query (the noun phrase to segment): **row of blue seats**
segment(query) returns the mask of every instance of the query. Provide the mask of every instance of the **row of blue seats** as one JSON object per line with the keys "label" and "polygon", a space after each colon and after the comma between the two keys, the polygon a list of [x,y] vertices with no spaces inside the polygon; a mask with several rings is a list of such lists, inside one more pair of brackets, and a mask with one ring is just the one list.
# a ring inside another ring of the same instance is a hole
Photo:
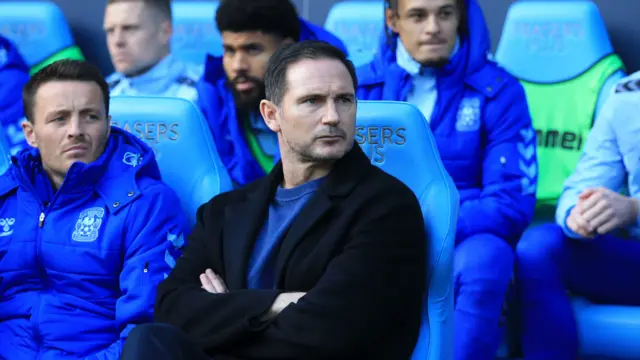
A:
{"label": "row of blue seats", "polygon": [[[414,191],[420,202],[430,242],[429,254],[432,264],[429,295],[425,301],[423,327],[413,359],[443,360],[452,359],[453,343],[453,249],[459,197],[454,185],[443,166],[430,130],[421,112],[413,106],[405,103],[363,101],[358,104],[357,123],[363,133],[373,134],[363,138],[360,145],[373,163],[403,181]],[[187,100],[146,97],[117,97],[111,100],[111,113],[113,123],[134,133],[154,148],[164,181],[178,193],[191,224],[195,223],[196,209],[212,197],[232,188],[231,180],[218,155],[206,122],[198,109]],[[589,304],[581,299],[576,299],[574,305],[582,338],[583,354],[615,355],[621,358],[638,358],[640,343],[627,340],[640,333],[640,308]],[[380,142],[382,133],[403,131],[407,139],[402,145]],[[9,167],[9,152],[0,130],[0,173]]]}
{"label": "row of blue seats", "polygon": [[[413,106],[405,103],[379,102],[362,102],[358,104],[357,126],[365,129],[372,141],[360,145],[373,163],[401,180],[413,190],[420,202],[430,242],[428,252],[432,264],[429,294],[424,303],[424,313],[421,334],[412,359],[452,360],[453,342],[453,249],[459,199],[458,193],[451,179],[446,172],[438,154],[434,139],[421,112]],[[230,177],[218,156],[208,125],[199,110],[187,100],[150,97],[116,97],[111,100],[110,109],[113,124],[125,128],[147,142],[155,151],[163,180],[177,192],[191,225],[195,224],[195,216],[197,208],[214,196],[232,188]],[[384,143],[382,133],[401,131],[405,130],[406,141],[401,145]],[[0,146],[0,170],[5,171],[9,165],[9,152],[6,146]],[[0,131],[0,145],[3,144],[2,136],[4,132]]]}
{"label": "row of blue seats", "polygon": [[[582,74],[601,58],[613,52],[604,24],[595,5],[588,1],[529,1],[515,3],[509,11],[495,58],[512,73],[521,79],[543,84],[559,83]],[[188,214],[195,214],[194,207],[230,185],[209,140],[203,140],[204,128],[193,128],[182,119],[192,119],[198,116],[195,108],[182,102],[159,106],[151,100],[137,101],[130,109],[116,104],[132,100],[114,99],[114,121],[147,139],[157,150],[160,164],[167,182],[179,191]],[[54,4],[45,2],[0,3],[0,31],[16,42],[30,64],[35,64],[61,48],[74,43],[71,33],[62,13]],[[621,357],[640,358],[640,346],[626,340],[632,335],[640,337],[640,309],[631,307],[597,306],[576,300],[576,309],[583,339],[583,353],[615,355]],[[345,2],[336,4],[327,18],[326,27],[343,39],[349,50],[353,61],[359,64],[367,61],[372,57],[381,35],[383,6],[381,2]],[[213,22],[217,1],[174,3],[175,31],[173,51],[179,56],[192,61],[201,61],[205,52],[220,53],[220,37]],[[450,324],[441,319],[453,316],[449,311],[448,297],[437,291],[429,298],[445,300],[445,311],[431,311],[437,320],[432,326],[430,354],[439,354],[443,357],[420,357],[446,359],[450,339],[447,331]],[[423,157],[434,150],[430,136],[422,140],[416,135],[414,140],[396,151],[394,146],[383,151],[394,159],[409,159],[412,163],[429,164]],[[381,163],[383,168],[407,182],[425,181],[421,174],[404,174],[402,167],[404,160],[395,160]],[[389,115],[371,126],[400,126],[404,118],[398,117],[402,111],[394,106],[377,109],[379,115]],[[183,153],[196,154],[208,154],[190,160],[186,169],[196,169],[195,176],[179,170],[185,165]],[[374,113],[369,104],[360,104],[358,122]],[[176,141],[160,134],[172,126],[179,128],[180,135]],[[599,91],[604,95],[623,74],[617,72]],[[448,252],[438,267],[440,275],[449,271]],[[442,289],[451,285],[447,276],[436,277]],[[444,254],[451,245],[441,241],[437,254]],[[363,144],[363,148],[370,153],[377,151],[376,145]],[[430,206],[437,204],[428,197],[434,195],[426,192],[424,201],[433,201]],[[411,130],[414,135],[425,133]],[[0,168],[7,166],[3,161]]]}
{"label": "row of blue seats", "polygon": [[[560,82],[578,75],[590,67],[605,54],[613,52],[604,23],[595,5],[590,1],[527,1],[514,3],[507,16],[496,55],[496,59],[518,78],[541,83]],[[57,52],[74,44],[70,28],[61,10],[53,3],[46,1],[22,2],[0,2],[0,32],[16,43],[29,65],[35,65]],[[343,40],[355,64],[360,65],[371,60],[383,33],[384,25],[384,6],[382,1],[348,1],[335,4],[329,13],[324,26]],[[174,1],[172,5],[174,20],[174,35],[172,39],[172,51],[179,57],[194,63],[202,63],[207,52],[220,56],[222,49],[221,38],[214,22],[218,1],[204,1],[186,2]]]}

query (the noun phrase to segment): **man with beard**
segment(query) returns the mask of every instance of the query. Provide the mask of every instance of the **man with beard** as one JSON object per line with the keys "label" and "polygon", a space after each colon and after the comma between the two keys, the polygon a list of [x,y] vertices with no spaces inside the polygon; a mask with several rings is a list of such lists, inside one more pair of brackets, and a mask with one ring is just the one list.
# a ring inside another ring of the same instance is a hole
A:
{"label": "man with beard", "polygon": [[359,86],[357,94],[359,100],[385,100],[406,101],[418,107],[429,122],[445,166],[462,195],[456,236],[454,266],[455,278],[455,359],[493,360],[500,344],[502,312],[514,268],[514,246],[534,216],[537,175],[535,137],[523,89],[516,79],[487,58],[490,47],[490,40],[482,12],[476,0],[389,0],[386,5],[385,15],[388,32],[373,61],[358,70]]}
{"label": "man with beard", "polygon": [[344,46],[335,36],[318,27],[300,19],[294,6],[289,0],[223,0],[219,5],[216,15],[216,23],[223,39],[223,57],[208,56],[205,66],[205,74],[197,85],[200,107],[209,124],[220,156],[236,186],[241,186],[263,176],[270,171],[279,157],[277,137],[266,125],[258,110],[258,103],[264,98],[265,90],[263,79],[268,61],[273,53],[282,45],[299,41],[316,39],[325,41],[336,46],[346,53]]}

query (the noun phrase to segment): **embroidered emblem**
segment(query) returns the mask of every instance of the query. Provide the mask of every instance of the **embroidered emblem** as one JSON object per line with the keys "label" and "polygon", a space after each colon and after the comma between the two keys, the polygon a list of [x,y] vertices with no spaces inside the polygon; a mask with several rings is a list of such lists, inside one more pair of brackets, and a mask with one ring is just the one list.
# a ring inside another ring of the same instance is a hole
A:
{"label": "embroidered emblem", "polygon": [[617,83],[615,91],[616,93],[627,92],[636,92],[640,90],[640,81],[639,79],[636,79],[628,81],[618,84]]}
{"label": "embroidered emblem", "polygon": [[536,139],[536,134],[533,128],[529,127],[521,130],[520,133],[522,141],[517,143],[517,147],[520,158],[519,161],[519,167],[524,176],[521,179],[521,183],[522,195],[533,195],[536,193],[536,189],[538,170],[536,160],[536,153],[535,149]]}
{"label": "embroidered emblem", "polygon": [[480,128],[480,98],[463,98],[458,109],[456,125],[456,130],[460,132],[466,132],[475,131]]}
{"label": "embroidered emblem", "polygon": [[72,240],[80,242],[94,242],[98,237],[100,228],[104,214],[104,209],[99,207],[93,207],[85,210],[81,212],[75,226],[75,229],[72,234]]}
{"label": "embroidered emblem", "polygon": [[122,160],[124,164],[129,165],[133,167],[135,167],[141,163],[143,159],[143,157],[139,154],[130,152],[126,152],[124,155],[123,160]]}
{"label": "embroidered emblem", "polygon": [[13,232],[13,226],[15,222],[15,218],[0,218],[0,226],[2,231],[0,233],[0,237],[5,237],[11,235]]}

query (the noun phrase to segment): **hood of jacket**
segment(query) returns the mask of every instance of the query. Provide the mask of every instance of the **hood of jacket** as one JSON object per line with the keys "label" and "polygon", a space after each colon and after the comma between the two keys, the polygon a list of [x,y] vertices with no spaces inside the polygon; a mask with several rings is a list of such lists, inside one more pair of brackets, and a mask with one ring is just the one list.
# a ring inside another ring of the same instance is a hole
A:
{"label": "hood of jacket", "polygon": [[[88,164],[77,162],[72,164],[59,190],[68,193],[86,193],[96,190],[108,201],[124,198],[122,194],[140,194],[138,185],[143,178],[161,180],[160,172],[152,149],[136,136],[120,128],[112,126],[108,141],[104,151],[96,160]],[[44,201],[53,196],[53,189],[44,171],[39,149],[30,147],[21,151],[10,159],[12,163],[8,171],[0,177],[0,196],[5,194],[18,186],[23,186],[35,192],[38,197]],[[125,197],[134,198],[130,195]]]}
{"label": "hood of jacket", "polygon": [[[445,76],[464,77],[480,70],[486,64],[488,55],[491,47],[490,35],[481,9],[476,0],[466,0],[468,35],[460,39],[459,48],[444,67],[438,70],[438,75]],[[392,34],[389,38],[385,35],[391,31],[385,25],[384,32],[380,38],[378,48],[372,62],[363,66],[359,72],[359,81],[363,84],[381,81],[380,77],[384,75],[387,70],[391,65],[396,63],[397,34]]]}

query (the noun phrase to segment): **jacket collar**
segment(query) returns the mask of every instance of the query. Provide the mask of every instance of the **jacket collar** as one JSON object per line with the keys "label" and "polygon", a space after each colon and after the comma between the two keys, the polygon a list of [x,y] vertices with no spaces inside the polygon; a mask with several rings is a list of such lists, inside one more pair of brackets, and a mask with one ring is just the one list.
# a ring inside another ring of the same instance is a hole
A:
{"label": "jacket collar", "polygon": [[[224,222],[224,246],[223,253],[228,254],[237,254],[226,263],[229,267],[226,274],[229,284],[235,288],[241,288],[245,286],[247,265],[252,247],[259,232],[268,214],[268,209],[278,187],[283,181],[282,161],[279,161],[269,175],[256,181],[247,187],[245,196],[239,201],[230,205],[225,209]],[[308,229],[332,208],[335,201],[350,194],[363,177],[367,175],[369,169],[373,167],[359,145],[354,144],[353,148],[341,159],[336,162],[333,168],[314,195],[296,217],[285,237],[282,241],[277,260],[276,275],[280,278],[291,254]]]}
{"label": "jacket collar", "polygon": [[[152,150],[144,142],[133,135],[117,127],[112,126],[107,146],[101,156],[92,163],[86,164],[75,162],[70,168],[59,191],[62,203],[66,197],[76,198],[96,191],[109,206],[112,212],[116,212],[141,195],[137,184],[140,177],[147,177],[161,180],[160,173]],[[33,176],[37,172],[43,172],[39,149],[29,148],[23,150],[11,159],[12,164],[7,172],[0,177],[0,196],[4,196],[19,186],[31,191],[36,187],[33,181],[42,181],[40,176]]]}
{"label": "jacket collar", "polygon": [[183,73],[182,68],[183,64],[172,55],[170,53],[150,69],[144,73],[133,77],[127,77],[121,74],[121,81],[131,88],[141,93],[156,94],[160,94],[176,82],[176,78]]}
{"label": "jacket collar", "polygon": [[[436,75],[440,78],[447,78],[453,83],[462,83],[466,77],[480,70],[487,62],[490,49],[490,37],[482,11],[476,0],[466,0],[467,10],[467,17],[469,33],[467,37],[459,40],[454,52],[446,65],[436,71]],[[391,68],[397,66],[397,56],[398,34],[393,34],[388,38],[386,34],[390,30],[385,26],[384,31],[379,40],[378,50],[371,63],[366,65],[359,73],[362,77],[361,81],[362,85],[370,85],[385,81],[385,76]]]}

